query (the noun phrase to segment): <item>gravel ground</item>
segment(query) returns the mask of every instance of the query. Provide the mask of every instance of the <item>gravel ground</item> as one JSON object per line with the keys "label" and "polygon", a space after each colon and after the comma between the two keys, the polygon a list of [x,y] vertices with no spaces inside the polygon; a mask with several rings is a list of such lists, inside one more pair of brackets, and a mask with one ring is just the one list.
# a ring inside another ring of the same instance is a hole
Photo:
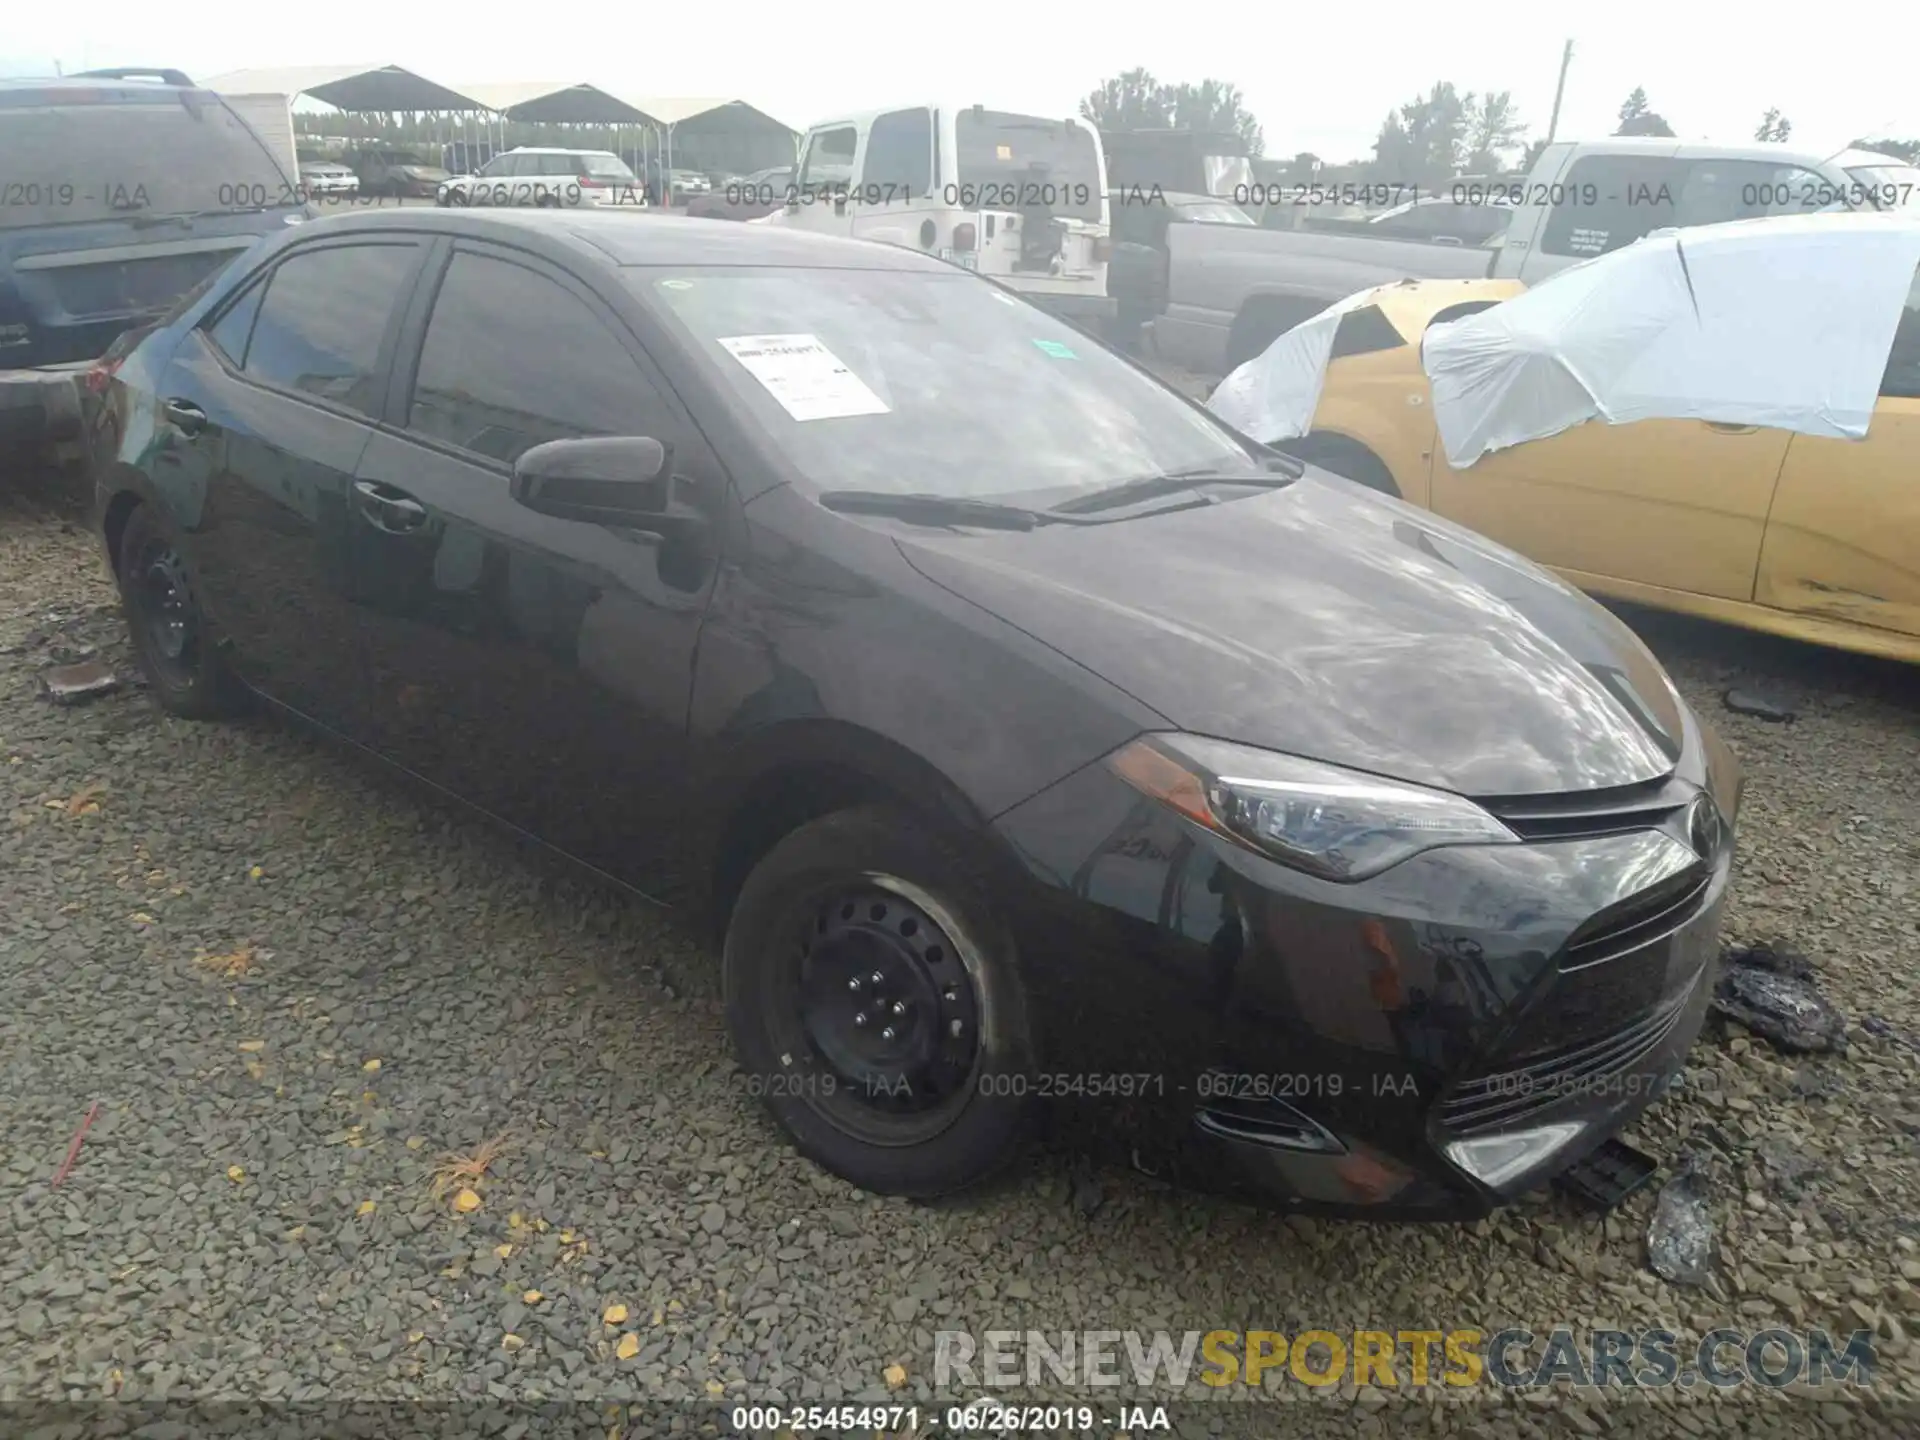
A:
{"label": "gravel ground", "polygon": [[[1656,1110],[1635,1138],[1658,1155],[1698,1154],[1722,1251],[1707,1290],[1670,1288],[1644,1264],[1651,1191],[1602,1221],[1549,1196],[1472,1227],[1372,1227],[1281,1219],[1044,1152],[995,1191],[932,1207],[866,1197],[790,1153],[730,1075],[713,953],[655,914],[544,871],[491,832],[437,810],[350,758],[267,720],[217,727],[169,720],[133,687],[68,710],[41,698],[39,673],[93,649],[130,675],[122,626],[91,538],[41,505],[0,494],[0,1187],[0,1402],[174,1398],[532,1400],[955,1400],[930,1388],[936,1329],[1332,1329],[1664,1324],[1690,1338],[1718,1326],[1876,1328],[1882,1359],[1871,1402],[1667,1390],[1651,1400],[1429,1393],[1408,1405],[1430,1434],[1686,1433],[1893,1434],[1920,1394],[1906,1329],[1920,1326],[1920,1141],[1920,672],[1637,615],[1695,703],[1725,728],[1749,775],[1731,936],[1792,940],[1851,1022],[1846,1054],[1798,1061],[1716,1022],[1697,1048],[1691,1093]],[[1184,1404],[1180,1433],[1275,1434],[1310,1416],[1319,1433],[1384,1433],[1401,1395],[1285,1387],[1310,1405]],[[1734,683],[1764,687],[1799,711],[1783,726],[1724,713],[1719,692]],[[66,1183],[50,1183],[92,1103],[100,1107]]]}

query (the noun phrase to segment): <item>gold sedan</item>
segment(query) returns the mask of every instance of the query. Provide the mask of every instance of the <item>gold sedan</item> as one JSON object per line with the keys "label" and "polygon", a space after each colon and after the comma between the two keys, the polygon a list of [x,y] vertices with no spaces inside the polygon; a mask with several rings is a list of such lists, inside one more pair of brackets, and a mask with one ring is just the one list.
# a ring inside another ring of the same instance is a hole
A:
{"label": "gold sedan", "polygon": [[1513,281],[1429,281],[1387,286],[1342,318],[1308,433],[1282,448],[1486,534],[1595,593],[1860,652],[1920,663],[1920,282],[1918,277],[1904,309],[1866,438],[1832,439],[1769,428],[1664,418],[1614,426],[1597,420],[1485,455],[1464,469],[1452,468],[1438,437],[1419,345],[1429,326],[1499,304],[1524,288]]}

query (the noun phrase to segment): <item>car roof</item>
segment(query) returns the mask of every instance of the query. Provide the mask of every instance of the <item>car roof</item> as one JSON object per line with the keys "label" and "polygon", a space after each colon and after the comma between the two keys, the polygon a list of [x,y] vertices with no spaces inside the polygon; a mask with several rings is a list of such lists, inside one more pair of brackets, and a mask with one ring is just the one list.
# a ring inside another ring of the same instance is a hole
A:
{"label": "car roof", "polygon": [[1778,142],[1744,142],[1724,143],[1703,139],[1643,136],[1613,136],[1594,142],[1571,142],[1576,153],[1586,151],[1602,154],[1612,151],[1627,153],[1642,151],[1665,153],[1679,152],[1682,158],[1713,158],[1733,160],[1758,160],[1801,165],[1816,168],[1830,164],[1846,167],[1870,164],[1903,165],[1899,157],[1863,149],[1846,149],[1835,153],[1801,148]]}
{"label": "car roof", "polygon": [[59,104],[69,100],[78,104],[121,103],[189,103],[195,100],[211,104],[219,99],[213,92],[197,85],[180,85],[156,80],[128,79],[76,75],[64,77],[45,77],[0,79],[0,105]]}
{"label": "car roof", "polygon": [[773,226],[670,215],[608,213],[594,210],[490,209],[447,209],[407,207],[325,216],[296,227],[299,236],[400,231],[456,235],[530,248],[542,241],[580,257],[621,266],[701,266],[883,270],[949,273],[955,268],[941,260],[902,247]]}
{"label": "car roof", "polygon": [[604,147],[563,147],[517,146],[510,150],[497,153],[534,154],[560,154],[564,155],[579,154],[613,154],[614,152]]}

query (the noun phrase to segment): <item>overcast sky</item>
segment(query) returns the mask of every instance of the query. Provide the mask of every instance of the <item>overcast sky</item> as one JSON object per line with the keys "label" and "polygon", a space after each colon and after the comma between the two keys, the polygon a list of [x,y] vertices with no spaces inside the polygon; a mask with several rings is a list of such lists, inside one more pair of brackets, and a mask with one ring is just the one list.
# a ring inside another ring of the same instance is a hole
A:
{"label": "overcast sky", "polygon": [[554,0],[526,10],[339,0],[322,5],[196,0],[173,6],[99,0],[72,9],[17,0],[0,32],[0,73],[25,74],[122,64],[177,66],[200,78],[231,69],[310,64],[398,64],[450,85],[519,79],[587,82],[634,96],[723,96],[744,99],[798,128],[841,111],[936,99],[1049,115],[1068,113],[1104,78],[1140,64],[1165,81],[1219,78],[1240,86],[1274,156],[1309,150],[1335,162],[1366,155],[1386,111],[1444,78],[1464,90],[1510,89],[1533,137],[1545,135],[1563,41],[1575,40],[1560,128],[1562,139],[1609,134],[1622,98],[1638,84],[1683,137],[1749,139],[1765,108],[1777,105],[1794,124],[1794,141],[1830,151],[1858,134],[1920,135],[1920,19],[1911,5],[1849,3],[1787,13],[1678,0],[1464,6],[1363,0],[1306,13],[1265,0],[1216,0],[1212,5],[1117,3],[951,7],[894,0],[825,0],[618,7]]}

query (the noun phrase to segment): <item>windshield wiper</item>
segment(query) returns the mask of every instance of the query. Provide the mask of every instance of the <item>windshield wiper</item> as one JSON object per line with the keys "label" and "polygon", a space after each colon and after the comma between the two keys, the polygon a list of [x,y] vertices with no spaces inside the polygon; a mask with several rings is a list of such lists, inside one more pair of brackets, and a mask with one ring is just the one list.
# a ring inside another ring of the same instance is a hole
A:
{"label": "windshield wiper", "polygon": [[819,498],[821,505],[840,512],[870,514],[934,524],[967,525],[991,528],[1026,531],[1045,524],[1060,523],[1063,517],[1004,503],[919,492],[895,492],[856,490],[822,492]]}
{"label": "windshield wiper", "polygon": [[1065,502],[1054,508],[1057,513],[1081,513],[1104,510],[1210,484],[1229,484],[1265,489],[1278,489],[1292,484],[1304,470],[1290,457],[1276,455],[1262,462],[1266,468],[1257,473],[1224,472],[1211,467],[1144,477],[1103,488]]}

